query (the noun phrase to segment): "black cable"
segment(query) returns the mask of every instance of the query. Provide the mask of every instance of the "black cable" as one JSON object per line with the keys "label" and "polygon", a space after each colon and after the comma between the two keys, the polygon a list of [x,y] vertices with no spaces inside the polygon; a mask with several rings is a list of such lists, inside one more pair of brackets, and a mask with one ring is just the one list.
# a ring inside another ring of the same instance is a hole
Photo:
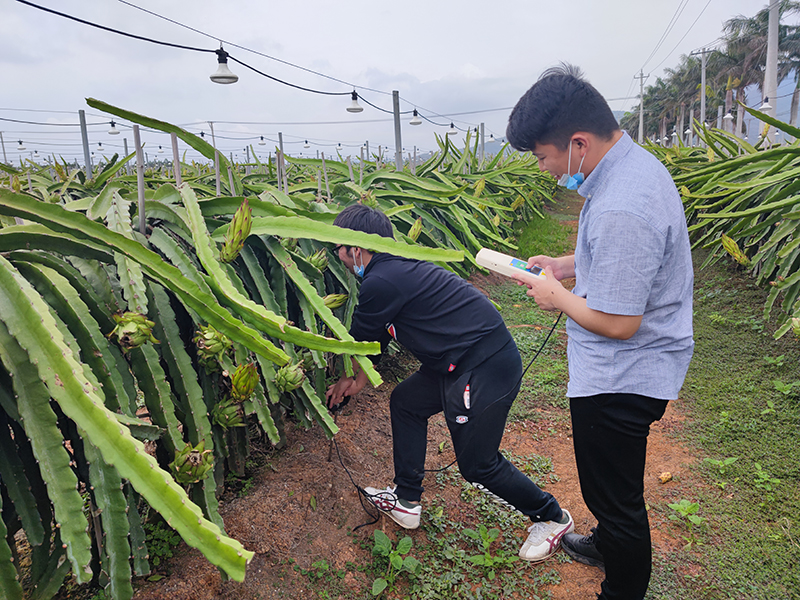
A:
{"label": "black cable", "polygon": [[156,40],[142,36],[121,31],[116,29],[101,25],[76,17],[45,7],[33,3],[27,0],[16,0],[16,1],[34,8],[66,18],[96,28],[128,37],[161,45],[200,52],[213,53],[217,51],[206,49],[193,47]]}
{"label": "black cable", "polygon": [[294,88],[318,94],[338,96],[345,95],[349,95],[353,92],[329,92],[312,89],[290,83],[265,73],[239,60],[228,54],[227,58],[263,76],[275,81]]}
{"label": "black cable", "polygon": [[352,88],[363,89],[382,94],[389,94],[389,92],[356,85],[351,83],[299,65],[269,55],[261,52],[212,35],[187,25],[131,3],[126,0],[118,0],[119,2],[189,30],[209,38],[214,39],[229,46],[237,48],[304,71],[336,82],[344,84]]}
{"label": "black cable", "polygon": [[[389,498],[382,495],[386,491],[382,491],[377,494],[370,494],[355,482],[351,473],[342,460],[337,441],[334,435],[332,439],[340,464],[345,471],[351,482],[358,491],[361,504],[365,511],[373,520],[367,523],[363,523],[354,528],[353,531],[365,526],[371,525],[377,522],[381,512],[390,512],[396,506],[397,500],[396,496]],[[525,375],[544,348],[558,325],[563,314],[561,311],[545,339],[527,366],[523,371],[518,381],[507,393],[490,403],[474,418],[478,418],[491,407],[504,399],[513,392],[517,391],[522,382]],[[458,461],[458,455],[454,460],[446,466],[436,469],[424,469],[422,473],[435,473],[445,471]],[[349,401],[349,397],[345,397],[341,403],[330,408],[334,411],[340,411]],[[380,498],[384,508],[378,509],[369,498]],[[380,511],[377,517],[365,507],[364,503],[365,498],[370,507]],[[464,443],[466,447],[470,438]],[[474,436],[476,432],[474,430],[472,434]]]}
{"label": "black cable", "polygon": [[[12,122],[17,123],[34,125],[49,126],[62,126],[79,127],[81,123],[56,123],[36,122],[24,120],[10,119],[11,118],[0,117],[0,121]],[[87,126],[106,125],[109,123],[107,122],[103,123],[87,123]]]}

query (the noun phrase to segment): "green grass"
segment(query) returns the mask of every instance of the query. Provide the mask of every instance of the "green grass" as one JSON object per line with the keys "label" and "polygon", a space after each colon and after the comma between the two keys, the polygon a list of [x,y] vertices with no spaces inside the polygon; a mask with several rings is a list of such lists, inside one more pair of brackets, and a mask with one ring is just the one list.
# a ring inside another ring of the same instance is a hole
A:
{"label": "green grass", "polygon": [[[778,318],[766,324],[761,317],[767,290],[758,288],[748,274],[723,261],[700,271],[704,255],[695,253],[695,352],[682,393],[681,409],[687,416],[677,441],[694,449],[704,459],[693,468],[701,483],[692,489],[691,501],[698,501],[704,522],[695,532],[699,543],[667,555],[656,553],[648,600],[749,598],[755,600],[800,599],[800,450],[800,343],[790,333],[777,342],[771,338]],[[565,394],[568,377],[564,333],[556,338],[555,334],[528,373],[510,415],[511,420],[567,417]],[[525,294],[525,288],[504,284],[491,290],[527,364],[552,326],[555,315],[541,311]],[[567,248],[566,231],[555,217],[531,222],[518,236],[521,258],[540,253],[557,255]],[[672,511],[665,506],[650,507],[666,517]],[[689,534],[676,525],[676,535]]]}
{"label": "green grass", "polygon": [[[697,467],[706,485],[696,487],[697,499],[709,524],[704,530],[704,543],[694,557],[704,574],[693,583],[693,597],[718,599],[738,597],[757,599],[800,598],[800,463],[798,450],[800,414],[800,385],[790,386],[800,380],[800,343],[789,334],[777,342],[770,337],[776,322],[764,323],[761,316],[766,291],[756,287],[749,276],[723,263],[698,271],[701,260],[696,261],[695,310],[695,352],[683,390],[688,415],[681,440],[696,447],[707,459]],[[653,598],[670,598],[674,595],[649,595]]]}
{"label": "green grass", "polygon": [[523,259],[540,254],[558,256],[572,250],[569,241],[570,228],[561,224],[557,218],[549,213],[544,213],[544,219],[533,219],[521,226],[517,233],[518,257]]}

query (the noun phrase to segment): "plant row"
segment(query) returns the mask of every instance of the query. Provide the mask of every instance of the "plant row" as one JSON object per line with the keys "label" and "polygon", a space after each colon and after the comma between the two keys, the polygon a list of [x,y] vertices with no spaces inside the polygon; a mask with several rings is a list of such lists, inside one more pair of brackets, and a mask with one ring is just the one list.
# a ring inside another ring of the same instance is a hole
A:
{"label": "plant row", "polygon": [[[800,146],[797,141],[779,146],[769,145],[769,137],[762,137],[756,147],[723,130],[702,128],[697,124],[705,148],[690,148],[683,146],[667,148],[648,143],[648,148],[661,159],[670,171],[682,197],[693,247],[703,247],[712,250],[703,266],[726,256],[731,257],[751,272],[759,285],[770,285],[771,291],[764,307],[764,320],[769,318],[775,305],[779,304],[782,311],[781,322],[774,335],[777,339],[793,329],[800,337],[800,178]],[[753,109],[742,108],[774,128],[798,140],[800,130]]]}
{"label": "plant row", "polygon": [[[286,419],[309,428],[315,422],[331,437],[338,431],[324,404],[325,385],[340,371],[352,373],[352,357],[377,385],[381,380],[368,357],[381,351],[377,343],[355,342],[348,333],[359,284],[335,257],[334,244],[351,245],[439,263],[463,274],[482,245],[514,251],[511,222],[537,214],[555,185],[529,158],[502,154],[482,164],[474,146],[458,150],[445,138],[438,153],[411,173],[371,161],[359,162],[287,159],[279,170],[272,164],[232,165],[204,141],[174,126],[90,100],[90,105],[140,124],[174,134],[220,166],[180,164],[181,186],[160,171],[129,177],[122,168],[134,157],[114,158],[91,179],[62,163],[4,167],[0,185],[0,498],[0,596],[52,598],[70,571],[78,582],[102,586],[112,598],[132,598],[132,577],[149,573],[144,519],[155,513],[231,578],[243,580],[251,553],[225,534],[217,505],[227,473],[242,474],[254,435],[281,446]],[[396,241],[332,226],[340,209],[356,201],[379,207],[393,219]],[[23,588],[14,535],[22,530],[32,550]]]}

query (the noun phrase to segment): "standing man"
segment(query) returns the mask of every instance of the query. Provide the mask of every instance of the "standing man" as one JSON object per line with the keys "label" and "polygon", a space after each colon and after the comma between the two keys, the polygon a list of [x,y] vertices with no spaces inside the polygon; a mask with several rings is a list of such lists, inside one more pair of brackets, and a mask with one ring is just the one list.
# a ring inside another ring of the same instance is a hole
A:
{"label": "standing man", "polygon": [[[693,275],[688,234],[681,199],[669,174],[659,161],[620,130],[607,103],[574,66],[564,65],[546,71],[515,106],[508,121],[507,138],[515,149],[534,153],[541,168],[584,197],[574,255],[561,257],[533,256],[527,263],[545,268],[545,281],[523,274],[516,276],[542,309],[565,312],[567,317],[570,405],[575,455],[583,498],[598,522],[590,535],[566,534],[561,545],[576,561],[604,568],[606,574],[599,597],[605,600],[642,600],[647,589],[651,570],[651,540],[643,490],[646,447],[650,424],[663,416],[668,400],[677,398],[693,352],[692,323],[692,297]],[[559,280],[576,277],[573,292],[567,291]]]}
{"label": "standing man", "polygon": [[[419,527],[429,418],[443,410],[462,476],[476,487],[526,515],[533,521],[519,555],[527,561],[542,561],[556,552],[562,535],[575,529],[571,517],[550,493],[544,492],[503,457],[499,450],[507,415],[521,385],[522,367],[519,352],[498,311],[482,293],[456,275],[434,264],[354,247],[337,246],[338,255],[347,268],[362,280],[350,333],[358,341],[380,341],[384,349],[392,337],[407,348],[421,363],[420,369],[395,387],[391,395],[390,408],[396,486],[384,489],[364,488],[373,505],[407,530]],[[333,223],[340,227],[393,238],[391,222],[383,213],[358,203],[342,210]],[[355,377],[344,377],[326,391],[329,407],[360,391],[368,381],[365,373],[360,370]]]}

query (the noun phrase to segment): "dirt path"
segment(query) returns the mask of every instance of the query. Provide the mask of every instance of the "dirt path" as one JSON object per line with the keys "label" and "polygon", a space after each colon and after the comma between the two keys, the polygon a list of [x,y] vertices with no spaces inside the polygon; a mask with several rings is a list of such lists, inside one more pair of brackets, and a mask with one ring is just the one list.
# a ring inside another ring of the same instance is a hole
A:
{"label": "dirt path", "polygon": [[[219,573],[197,551],[181,546],[177,557],[170,562],[171,575],[157,582],[145,582],[134,595],[137,600],[271,599],[317,597],[307,578],[294,570],[292,564],[307,570],[316,561],[323,559],[333,569],[351,568],[339,585],[341,600],[370,597],[366,576],[351,567],[372,562],[369,551],[353,542],[371,539],[373,528],[380,527],[392,535],[396,527],[386,519],[351,534],[351,530],[369,519],[360,506],[358,495],[338,457],[336,450],[317,427],[308,432],[288,425],[286,449],[267,457],[267,463],[254,478],[252,490],[244,497],[225,500],[221,509],[228,533],[256,553],[244,583],[223,582]],[[684,543],[663,511],[651,510],[679,499],[683,490],[696,484],[688,467],[696,460],[689,450],[681,446],[669,434],[682,426],[681,401],[671,402],[664,418],[653,425],[649,439],[644,495],[649,506],[655,556],[666,560]],[[385,383],[378,388],[365,390],[336,418],[341,431],[337,438],[340,457],[358,485],[388,485],[393,477],[388,399],[393,384]],[[520,421],[509,424],[502,446],[519,455],[537,454],[551,459],[557,479],[546,487],[573,514],[578,532],[585,533],[596,523],[582,501],[574,459],[570,427],[566,418],[550,419],[545,415],[537,421]],[[562,582],[547,587],[555,600],[594,599],[603,575],[598,569],[576,563],[551,560],[544,564],[557,570]],[[429,429],[428,469],[443,466],[453,459],[443,418],[434,418]],[[469,511],[455,491],[443,492],[448,510]],[[671,472],[673,480],[663,485],[658,479],[663,472]],[[410,532],[412,539],[423,541],[425,533],[421,530]],[[691,565],[673,565],[693,576]],[[430,475],[424,482],[427,489],[437,486]],[[524,537],[525,530],[503,534]],[[573,212],[579,204],[573,202],[569,207]]]}

